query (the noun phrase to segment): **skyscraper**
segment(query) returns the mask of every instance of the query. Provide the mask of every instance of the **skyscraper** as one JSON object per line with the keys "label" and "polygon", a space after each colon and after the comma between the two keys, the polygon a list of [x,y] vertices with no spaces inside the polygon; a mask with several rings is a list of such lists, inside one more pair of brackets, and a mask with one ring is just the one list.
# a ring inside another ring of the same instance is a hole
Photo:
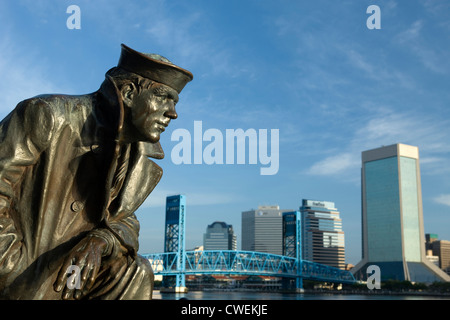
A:
{"label": "skyscraper", "polygon": [[259,206],[257,210],[253,210],[242,212],[242,250],[249,251],[253,251],[269,253],[283,255],[283,242],[282,213],[290,210],[280,210],[278,206]]}
{"label": "skyscraper", "polygon": [[440,269],[447,273],[449,276],[450,274],[450,241],[446,240],[437,240],[431,243],[433,255],[438,257],[439,261],[438,265]]}
{"label": "skyscraper", "polygon": [[345,269],[345,252],[344,233],[342,229],[342,222],[339,211],[335,207],[334,202],[310,200],[303,199],[300,209],[301,214],[302,236],[302,255],[303,259],[322,264],[343,269]]}
{"label": "skyscraper", "polygon": [[380,269],[382,280],[390,279],[415,281],[419,282],[450,281],[449,277],[426,259],[423,220],[421,185],[419,162],[419,152],[417,147],[401,144],[396,144],[362,152],[362,260],[352,270],[356,278],[367,279],[367,266],[376,264]]}
{"label": "skyscraper", "polygon": [[206,233],[204,235],[203,242],[204,250],[237,250],[237,245],[236,236],[233,229],[232,225],[229,225],[224,222],[220,222],[216,221],[207,227]]}

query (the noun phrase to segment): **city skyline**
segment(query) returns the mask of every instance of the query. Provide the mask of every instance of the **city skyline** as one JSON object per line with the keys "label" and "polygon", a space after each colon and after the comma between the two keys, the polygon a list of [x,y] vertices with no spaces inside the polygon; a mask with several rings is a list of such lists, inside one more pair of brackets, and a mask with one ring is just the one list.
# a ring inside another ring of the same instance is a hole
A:
{"label": "city skyline", "polygon": [[[252,208],[251,211],[255,211],[255,212],[259,209],[264,209],[264,207],[268,208],[273,207],[278,207],[279,210],[284,211],[289,211],[292,209],[280,209],[278,205],[276,204],[271,204],[273,205],[263,206],[258,206],[256,209]],[[327,202],[327,201],[320,200],[318,198],[314,199],[310,199],[309,201]],[[346,265],[347,264],[354,264],[353,262],[349,262],[347,258],[345,260]],[[302,204],[297,208],[292,210],[301,210]],[[437,235],[439,240],[447,240]],[[241,248],[243,251],[242,246],[242,238],[239,242],[240,246],[241,244]],[[425,249],[425,240],[423,244],[423,249]],[[368,152],[372,150],[370,150],[365,150],[362,152]],[[197,247],[199,246],[195,245],[190,247],[193,247],[191,248]],[[301,202],[303,201],[304,203],[305,199],[303,199],[302,198]],[[358,256],[356,255],[353,252],[353,256]],[[245,213],[246,212],[242,211],[241,214]],[[425,237],[425,233],[424,231],[423,237]],[[217,224],[217,221],[213,222]],[[341,224],[345,225],[345,222]],[[394,145],[390,146],[393,147]],[[361,256],[360,261],[362,258]],[[227,221],[222,221],[225,222]]]}
{"label": "city skyline", "polygon": [[[240,249],[241,233],[241,213],[264,204],[298,211],[302,199],[317,199],[334,202],[339,209],[345,234],[346,262],[356,264],[361,258],[361,152],[385,145],[400,143],[419,146],[421,157],[424,232],[438,234],[440,239],[450,239],[450,98],[449,21],[450,3],[439,1],[358,0],[342,2],[324,1],[198,1],[194,2],[154,0],[143,3],[136,1],[41,1],[21,0],[0,3],[0,16],[3,31],[0,37],[0,118],[4,118],[21,100],[44,93],[84,94],[97,90],[104,78],[105,72],[118,63],[121,42],[141,52],[157,52],[194,74],[194,80],[183,89],[177,108],[178,116],[160,137],[166,157],[156,162],[164,169],[163,179],[136,213],[140,223],[140,253],[163,252],[165,200],[168,195],[186,194],[186,248],[192,248],[200,244],[207,223],[225,221],[234,227]],[[227,130],[252,129],[257,134],[267,132],[267,156],[276,149],[279,157],[273,157],[272,174],[263,175],[264,164],[259,154],[256,163],[250,163],[249,154],[244,163],[195,164],[195,147],[205,152],[211,142],[204,136],[196,141],[194,132],[199,120],[203,131],[225,139]],[[180,141],[173,139],[179,128],[192,136],[192,164],[176,164],[171,154]],[[367,8],[375,4],[380,7],[381,29],[369,29]],[[72,14],[66,10],[74,4],[80,8],[80,30],[66,27]],[[277,149],[270,139],[278,133]]]}

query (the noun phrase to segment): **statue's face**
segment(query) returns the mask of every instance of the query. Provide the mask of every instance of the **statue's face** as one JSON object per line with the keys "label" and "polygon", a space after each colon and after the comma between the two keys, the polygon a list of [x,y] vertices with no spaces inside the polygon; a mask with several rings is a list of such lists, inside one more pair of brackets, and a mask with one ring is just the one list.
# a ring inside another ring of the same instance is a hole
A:
{"label": "statue's face", "polygon": [[134,96],[131,108],[131,120],[134,126],[143,137],[144,140],[154,143],[160,141],[160,135],[168,125],[171,119],[176,119],[177,117],[175,106],[178,101],[178,95],[175,90],[163,84],[155,83],[148,89],[144,89],[139,93]]}

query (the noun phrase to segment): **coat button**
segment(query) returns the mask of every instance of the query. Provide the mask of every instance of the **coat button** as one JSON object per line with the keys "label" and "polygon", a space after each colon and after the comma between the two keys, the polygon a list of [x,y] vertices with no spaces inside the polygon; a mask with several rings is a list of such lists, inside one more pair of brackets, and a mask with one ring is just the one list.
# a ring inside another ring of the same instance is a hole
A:
{"label": "coat button", "polygon": [[83,206],[82,202],[78,201],[74,201],[71,205],[71,209],[73,212],[77,212],[81,210],[83,207]]}

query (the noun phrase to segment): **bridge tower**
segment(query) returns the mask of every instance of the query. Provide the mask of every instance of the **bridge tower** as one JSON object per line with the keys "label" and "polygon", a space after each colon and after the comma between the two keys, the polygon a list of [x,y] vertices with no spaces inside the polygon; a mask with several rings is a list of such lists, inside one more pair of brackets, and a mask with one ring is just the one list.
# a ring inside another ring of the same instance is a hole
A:
{"label": "bridge tower", "polygon": [[295,211],[291,212],[283,212],[283,255],[297,258],[297,275],[295,285],[297,291],[303,291],[303,280],[301,272],[302,272],[302,263],[301,240],[301,216],[299,211]]}
{"label": "bridge tower", "polygon": [[186,200],[184,195],[175,195],[166,197],[165,235],[164,248],[164,252],[177,252],[176,258],[177,260],[174,265],[179,272],[176,276],[164,276],[163,283],[162,285],[166,291],[170,288],[173,288],[174,292],[179,293],[186,292],[185,279],[185,224]]}

